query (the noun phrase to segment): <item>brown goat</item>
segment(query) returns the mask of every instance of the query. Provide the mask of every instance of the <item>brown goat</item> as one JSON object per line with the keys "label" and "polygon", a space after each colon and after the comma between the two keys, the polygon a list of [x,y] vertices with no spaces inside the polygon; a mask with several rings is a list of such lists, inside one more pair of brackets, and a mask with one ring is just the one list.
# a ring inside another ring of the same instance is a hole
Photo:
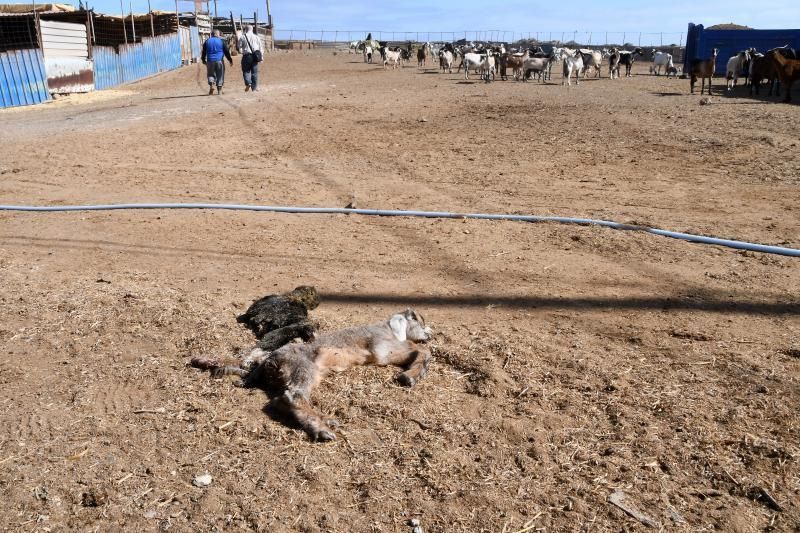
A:
{"label": "brown goat", "polygon": [[698,77],[702,79],[701,91],[702,96],[705,86],[705,81],[707,77],[709,81],[708,95],[711,95],[712,81],[715,70],[715,64],[719,49],[713,48],[711,57],[708,59],[693,59],[689,68],[690,79],[691,77],[690,86],[691,93],[694,94],[694,88]]}
{"label": "brown goat", "polygon": [[528,57],[528,53],[521,55],[514,55],[507,52],[499,56],[500,73],[501,79],[505,81],[507,78],[507,69],[511,68],[513,77],[515,81],[519,80],[522,76],[523,61]]}
{"label": "brown goat", "polygon": [[783,54],[776,51],[770,51],[765,56],[772,64],[776,71],[781,83],[784,87],[785,92],[785,96],[783,101],[787,103],[791,101],[791,91],[793,82],[800,79],[800,60],[794,59],[786,59]]}
{"label": "brown goat", "polygon": [[[755,92],[756,96],[760,94],[760,87],[763,80],[767,80],[769,89],[768,96],[772,96],[775,83],[779,79],[776,64],[769,58],[763,55],[759,54],[752,58],[749,72],[750,96]],[[780,87],[775,89],[777,97],[780,96]]]}

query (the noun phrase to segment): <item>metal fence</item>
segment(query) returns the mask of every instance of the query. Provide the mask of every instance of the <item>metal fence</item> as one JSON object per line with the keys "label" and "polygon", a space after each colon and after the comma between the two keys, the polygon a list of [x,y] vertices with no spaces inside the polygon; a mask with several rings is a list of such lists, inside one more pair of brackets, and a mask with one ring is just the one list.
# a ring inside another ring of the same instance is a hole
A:
{"label": "metal fence", "polygon": [[181,67],[181,42],[178,33],[152,37],[145,37],[138,43],[120,46],[118,51],[111,47],[93,47],[93,51],[95,75],[95,88],[99,90],[105,89],[147,77],[165,71]]}
{"label": "metal fence", "polygon": [[0,52],[0,108],[35,104],[50,100],[50,96],[47,87],[43,56],[40,49],[29,49]]}
{"label": "metal fence", "polygon": [[318,46],[333,46],[365,39],[368,33],[372,34],[373,39],[396,42],[404,41],[427,42],[455,42],[460,40],[488,42],[502,42],[511,43],[523,40],[546,42],[573,42],[591,46],[614,45],[623,45],[649,47],[683,47],[685,36],[685,32],[618,32],[596,31],[541,31],[521,32],[498,30],[468,30],[456,32],[418,31],[352,30],[317,30],[295,29],[274,29],[275,41],[304,41],[314,43]]}

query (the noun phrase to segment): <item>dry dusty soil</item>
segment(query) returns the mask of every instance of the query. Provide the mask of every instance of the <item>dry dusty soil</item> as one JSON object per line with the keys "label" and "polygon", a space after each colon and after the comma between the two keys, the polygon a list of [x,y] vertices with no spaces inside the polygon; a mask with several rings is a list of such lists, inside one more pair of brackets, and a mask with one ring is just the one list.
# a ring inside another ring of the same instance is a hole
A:
{"label": "dry dusty soil", "polygon": [[[214,530],[410,532],[413,518],[428,532],[645,530],[651,527],[682,531],[797,531],[800,521],[800,260],[594,227],[503,222],[183,210],[0,214],[0,522],[5,529],[27,531]],[[41,107],[0,111],[0,204],[88,204],[138,202],[201,202],[435,210],[582,216],[800,248],[800,106],[719,94],[706,106],[688,92],[688,81],[649,76],[643,64],[632,79],[588,80],[569,89],[553,83],[483,82],[412,66],[388,72],[355,56],[329,52],[270,54],[262,70],[263,92],[245,94],[235,66],[223,96],[207,96],[200,64],[115,90],[66,98]],[[337,441],[320,445],[265,413],[266,396],[185,366],[192,353],[231,356],[254,340],[234,319],[255,297],[311,283],[322,293],[322,305],[311,314],[323,330],[376,321],[412,305],[433,325],[435,361],[427,378],[411,390],[396,385],[392,368],[364,367],[327,377],[315,394],[318,408],[340,422]],[[620,493],[635,518],[608,501]],[[213,476],[207,488],[192,486],[196,475]]]}

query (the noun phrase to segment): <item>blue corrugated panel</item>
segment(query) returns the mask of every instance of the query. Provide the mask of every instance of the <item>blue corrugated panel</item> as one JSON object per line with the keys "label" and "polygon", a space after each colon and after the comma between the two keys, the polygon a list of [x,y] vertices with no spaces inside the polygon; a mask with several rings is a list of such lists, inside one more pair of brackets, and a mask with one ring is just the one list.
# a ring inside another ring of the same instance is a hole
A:
{"label": "blue corrugated panel", "polygon": [[686,67],[691,59],[699,59],[710,58],[712,48],[718,48],[719,52],[715,66],[715,74],[725,74],[728,59],[741,51],[752,47],[763,53],[770,49],[787,45],[793,48],[800,48],[800,29],[770,30],[707,30],[701,25],[690,24],[687,40]]}
{"label": "blue corrugated panel", "polygon": [[109,47],[94,47],[93,51],[95,66],[95,83],[96,89],[104,89],[131,82],[165,71],[175,69],[181,66],[180,45],[180,38],[177,33],[149,38],[143,38],[141,43],[121,45],[118,52]]}
{"label": "blue corrugated panel", "polygon": [[0,53],[0,107],[6,107],[35,104],[50,100],[50,95],[46,86],[43,57],[41,51],[37,49],[30,50],[17,50]]}
{"label": "blue corrugated panel", "polygon": [[118,64],[116,51],[112,48],[108,47],[93,47],[93,49],[95,88],[98,90],[106,89],[114,86],[118,84]]}

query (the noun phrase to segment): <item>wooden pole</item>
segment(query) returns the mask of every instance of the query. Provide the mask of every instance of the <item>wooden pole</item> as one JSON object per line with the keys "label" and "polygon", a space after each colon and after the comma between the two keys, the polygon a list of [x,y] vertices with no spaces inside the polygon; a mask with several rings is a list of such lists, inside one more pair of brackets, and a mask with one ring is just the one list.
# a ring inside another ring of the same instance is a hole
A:
{"label": "wooden pole", "polygon": [[154,28],[153,13],[151,7],[150,0],[148,0],[148,10],[150,18],[151,33],[151,37],[154,37]]}
{"label": "wooden pole", "polygon": [[123,2],[124,1],[120,0],[120,6],[121,10],[122,20],[124,39],[126,46],[128,43],[127,36],[127,32],[125,22],[124,9]]}
{"label": "wooden pole", "polygon": [[132,30],[133,42],[135,43],[136,39],[134,18],[132,10],[132,0],[129,2],[130,10],[131,22],[132,26]]}
{"label": "wooden pole", "polygon": [[88,10],[89,16],[89,20],[91,28],[92,40],[95,45],[96,45],[96,34],[95,32],[93,20],[94,16],[94,13],[91,9],[89,12]]}

